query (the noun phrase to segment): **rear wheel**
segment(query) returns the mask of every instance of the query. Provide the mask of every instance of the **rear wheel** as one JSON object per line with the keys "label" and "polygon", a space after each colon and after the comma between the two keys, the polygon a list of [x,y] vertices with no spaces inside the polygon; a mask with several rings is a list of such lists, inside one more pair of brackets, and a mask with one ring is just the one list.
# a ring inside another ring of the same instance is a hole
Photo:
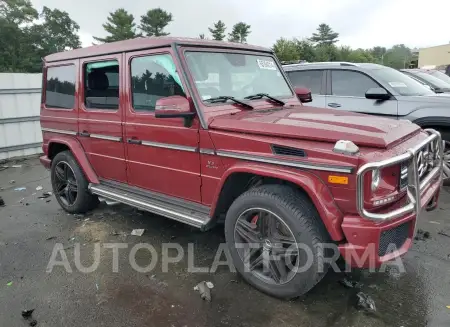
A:
{"label": "rear wheel", "polygon": [[98,204],[98,198],[89,192],[88,185],[89,184],[84,175],[81,168],[69,150],[58,153],[52,161],[51,172],[51,179],[53,191],[58,202],[64,210],[70,213],[84,213],[95,208]]}
{"label": "rear wheel", "polygon": [[315,208],[307,196],[287,186],[279,185],[264,185],[248,191],[237,198],[228,211],[225,223],[225,234],[227,243],[236,268],[246,281],[261,291],[273,296],[281,298],[293,298],[306,293],[318,283],[326,273],[328,266],[324,261],[325,253],[322,245],[330,239]]}

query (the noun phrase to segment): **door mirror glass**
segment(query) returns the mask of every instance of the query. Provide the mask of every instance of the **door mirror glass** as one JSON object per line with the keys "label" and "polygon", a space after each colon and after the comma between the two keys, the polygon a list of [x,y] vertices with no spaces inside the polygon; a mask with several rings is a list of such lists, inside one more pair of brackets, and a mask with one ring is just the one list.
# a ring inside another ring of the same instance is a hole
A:
{"label": "door mirror glass", "polygon": [[378,88],[371,88],[370,89],[366,91],[365,96],[367,99],[380,100],[386,100],[390,99],[390,94],[383,88]]}
{"label": "door mirror glass", "polygon": [[295,90],[295,92],[299,100],[303,103],[305,103],[312,102],[312,97],[311,92],[308,88],[296,87]]}

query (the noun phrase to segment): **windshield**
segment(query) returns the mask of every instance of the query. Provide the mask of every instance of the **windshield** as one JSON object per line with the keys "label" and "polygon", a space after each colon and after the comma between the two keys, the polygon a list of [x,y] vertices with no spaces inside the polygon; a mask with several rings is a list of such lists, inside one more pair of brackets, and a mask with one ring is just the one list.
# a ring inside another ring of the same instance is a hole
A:
{"label": "windshield", "polygon": [[414,72],[409,72],[412,74],[423,80],[435,88],[444,89],[448,89],[450,86],[449,84],[436,77],[431,75],[427,73],[416,71],[412,71]]}
{"label": "windshield", "polygon": [[397,70],[388,67],[384,67],[384,68],[372,70],[373,74],[378,78],[391,86],[398,93],[403,96],[418,96],[435,95],[435,93],[431,90],[412,78],[404,74]]}
{"label": "windshield", "polygon": [[186,59],[198,92],[203,101],[221,96],[228,96],[240,99],[260,93],[265,93],[274,97],[291,97],[293,94],[288,84],[281,73],[273,57],[269,56],[232,53],[212,52],[186,52]]}
{"label": "windshield", "polygon": [[[449,84],[450,84],[450,77],[447,75],[439,71],[431,71],[428,73],[435,77]],[[449,87],[450,87],[450,85],[446,86]]]}

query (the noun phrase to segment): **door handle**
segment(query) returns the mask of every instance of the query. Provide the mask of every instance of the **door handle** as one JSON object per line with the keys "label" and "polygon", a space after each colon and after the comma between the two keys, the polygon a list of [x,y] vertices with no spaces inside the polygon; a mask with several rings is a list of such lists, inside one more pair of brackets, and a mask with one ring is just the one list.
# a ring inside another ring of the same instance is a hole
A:
{"label": "door handle", "polygon": [[140,144],[138,145],[142,144],[142,141],[134,137],[132,138],[127,140],[128,143],[131,144]]}
{"label": "door handle", "polygon": [[337,108],[341,107],[341,104],[337,103],[328,103],[328,106],[333,108]]}
{"label": "door handle", "polygon": [[88,131],[84,130],[78,134],[81,136],[86,137],[90,137],[90,133]]}

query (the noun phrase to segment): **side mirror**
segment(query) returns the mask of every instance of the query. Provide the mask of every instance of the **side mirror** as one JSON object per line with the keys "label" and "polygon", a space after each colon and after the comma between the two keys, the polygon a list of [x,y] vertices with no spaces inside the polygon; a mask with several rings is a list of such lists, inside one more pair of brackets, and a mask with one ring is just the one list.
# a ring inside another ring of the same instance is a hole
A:
{"label": "side mirror", "polygon": [[295,92],[298,98],[302,103],[306,103],[314,101],[312,99],[311,91],[309,89],[300,87],[296,87],[295,90]]}
{"label": "side mirror", "polygon": [[192,120],[195,116],[195,112],[192,112],[189,101],[184,97],[176,95],[177,96],[172,96],[161,98],[156,101],[155,110],[155,118],[184,118],[186,127],[191,126]]}
{"label": "side mirror", "polygon": [[381,100],[389,100],[391,96],[390,95],[384,88],[370,88],[365,94],[366,99]]}

